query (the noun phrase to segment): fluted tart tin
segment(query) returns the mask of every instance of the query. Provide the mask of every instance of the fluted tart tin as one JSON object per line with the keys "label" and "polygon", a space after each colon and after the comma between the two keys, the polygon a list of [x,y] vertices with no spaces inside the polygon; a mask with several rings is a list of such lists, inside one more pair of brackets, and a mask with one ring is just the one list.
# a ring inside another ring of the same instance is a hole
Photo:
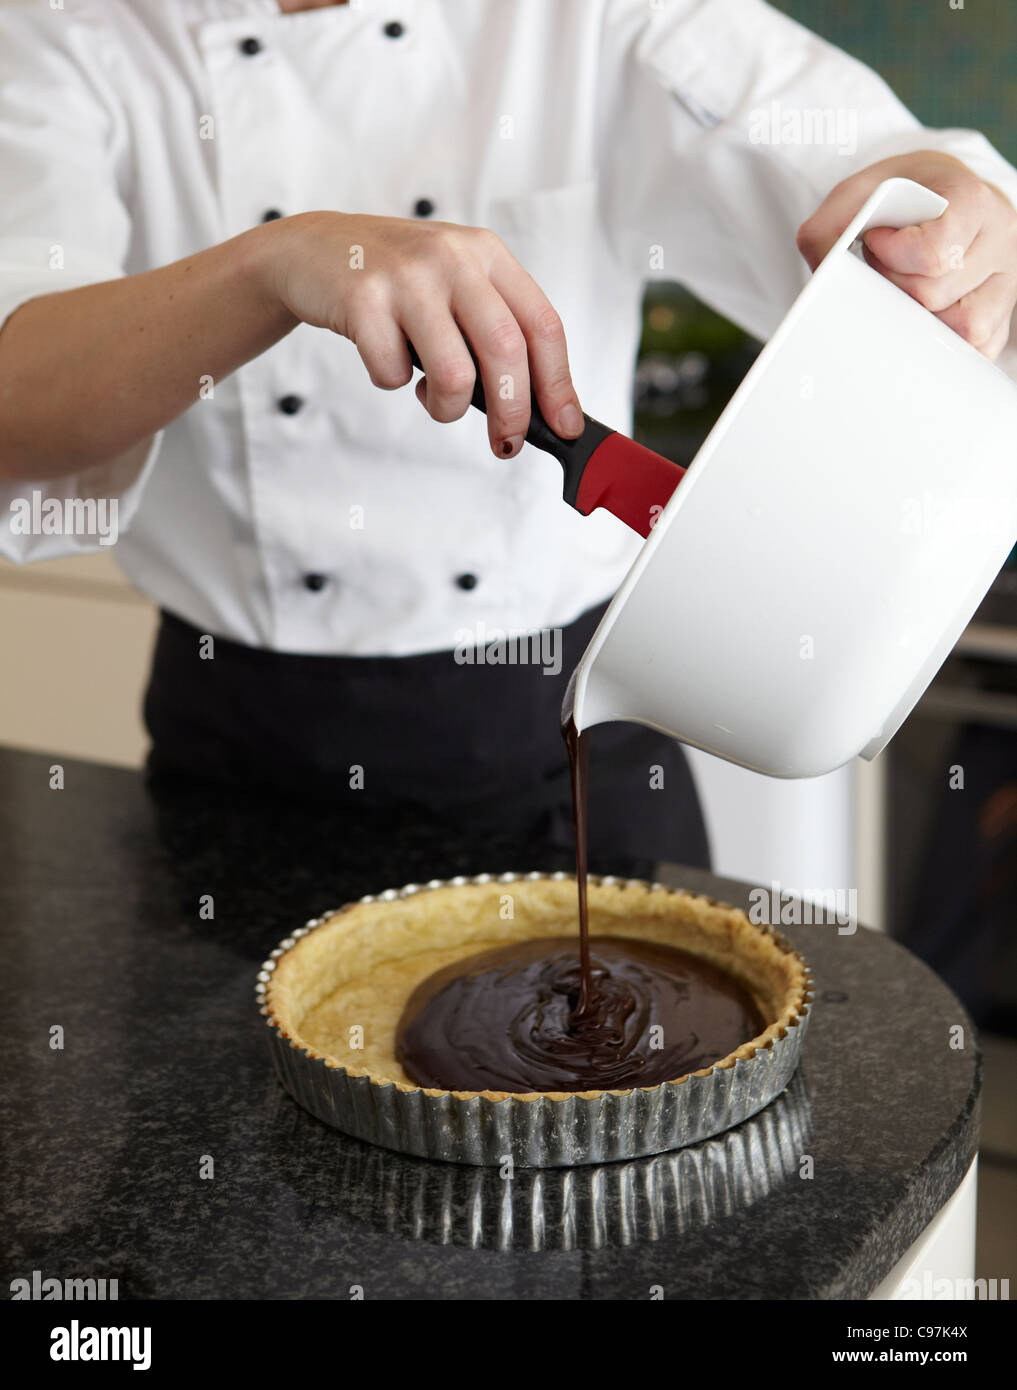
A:
{"label": "fluted tart tin", "polygon": [[[256,993],[277,1075],[285,1090],[312,1115],[349,1135],[408,1155],[463,1164],[553,1168],[609,1162],[668,1152],[717,1135],[758,1113],[786,1089],[798,1065],[814,997],[812,975],[800,954],[772,926],[751,924],[743,911],[723,902],[642,880],[589,876],[591,935],[653,936],[733,967],[758,999],[769,990],[766,1030],[711,1067],[653,1087],[573,1093],[462,1092],[427,1089],[379,1073],[393,1068],[366,1067],[355,1049],[340,1060],[337,1045],[325,1053],[301,1034],[303,1020],[335,987],[352,960],[370,981],[372,964],[398,969],[421,951],[452,946],[460,958],[494,944],[563,933],[575,919],[575,877],[569,874],[530,872],[434,880],[364,897],[312,920],[281,942],[258,971]],[[504,925],[494,906],[509,898],[515,913]]]}
{"label": "fluted tart tin", "polygon": [[566,1168],[518,1169],[507,1182],[502,1167],[444,1164],[440,1167],[335,1134],[335,1197],[373,1230],[432,1245],[503,1251],[601,1250],[646,1244],[687,1235],[742,1213],[800,1177],[802,1155],[810,1151],[812,1135],[811,1102],[802,1068],[784,1092],[758,1114],[725,1133],[675,1151],[618,1162]]}

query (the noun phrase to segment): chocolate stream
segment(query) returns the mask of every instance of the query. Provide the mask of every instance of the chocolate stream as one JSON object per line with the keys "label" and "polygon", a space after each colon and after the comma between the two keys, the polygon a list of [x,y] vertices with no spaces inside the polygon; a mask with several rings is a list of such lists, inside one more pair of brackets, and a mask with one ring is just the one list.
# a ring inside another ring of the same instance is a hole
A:
{"label": "chocolate stream", "polygon": [[726,972],[701,958],[659,942],[625,937],[600,937],[592,947],[589,935],[587,829],[588,744],[569,713],[563,718],[562,731],[569,757],[575,834],[579,932],[578,961],[573,937],[527,940],[487,951],[457,962],[422,981],[408,1001],[397,1030],[397,1055],[408,1076],[419,1085],[446,1090],[489,1090],[509,1092],[562,1092],[655,1085],[713,1064],[763,1029],[763,1021],[749,993]]}

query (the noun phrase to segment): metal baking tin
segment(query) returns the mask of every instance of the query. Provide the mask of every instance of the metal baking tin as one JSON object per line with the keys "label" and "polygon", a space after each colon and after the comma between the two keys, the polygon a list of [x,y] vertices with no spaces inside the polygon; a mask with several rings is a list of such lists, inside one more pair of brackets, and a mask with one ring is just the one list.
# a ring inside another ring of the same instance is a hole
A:
{"label": "metal baking tin", "polygon": [[[806,999],[782,1036],[733,1065],[651,1087],[584,1097],[490,1100],[482,1096],[466,1098],[450,1091],[435,1094],[351,1075],[340,1065],[312,1055],[282,1031],[266,1002],[266,989],[278,958],[335,914],[335,909],[313,919],[280,943],[258,971],[256,998],[269,1030],[269,1043],[277,1075],[286,1091],[315,1117],[353,1137],[403,1153],[446,1162],[531,1168],[559,1168],[624,1160],[676,1150],[721,1133],[758,1113],[786,1089],[797,1067],[811,1011],[813,989],[811,972],[806,968]],[[385,902],[438,888],[485,883],[570,879],[568,874],[531,872],[434,880],[360,898],[361,903]],[[679,892],[663,884],[590,875],[591,884],[635,886],[662,893]],[[783,949],[799,955],[771,926],[760,926]],[[708,905],[731,909],[731,905],[706,897]]]}
{"label": "metal baking tin", "polygon": [[614,1249],[688,1235],[738,1214],[800,1177],[802,1157],[812,1150],[811,1102],[804,1074],[800,1068],[785,1092],[758,1114],[728,1132],[676,1151],[612,1164],[552,1169],[520,1169],[508,1180],[501,1168],[429,1163],[333,1134],[335,1192],[345,1211],[374,1230],[424,1244],[501,1251],[557,1251]]}

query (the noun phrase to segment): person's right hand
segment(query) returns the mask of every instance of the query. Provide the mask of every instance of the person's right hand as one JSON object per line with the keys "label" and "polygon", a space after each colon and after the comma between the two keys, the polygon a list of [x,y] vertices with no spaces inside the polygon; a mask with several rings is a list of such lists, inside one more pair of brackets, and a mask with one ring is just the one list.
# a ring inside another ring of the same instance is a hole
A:
{"label": "person's right hand", "polygon": [[355,344],[374,384],[389,391],[406,385],[413,373],[406,340],[412,342],[426,372],[416,394],[435,421],[448,422],[460,418],[469,406],[477,375],[466,342],[476,355],[486,400],[489,436],[493,452],[504,459],[518,453],[530,422],[531,387],[546,421],[561,437],[574,438],[583,431],[583,418],[570,372],[563,323],[543,292],[492,231],[453,224],[322,211],[299,214],[264,225],[264,281],[269,293],[299,320],[343,335]]}

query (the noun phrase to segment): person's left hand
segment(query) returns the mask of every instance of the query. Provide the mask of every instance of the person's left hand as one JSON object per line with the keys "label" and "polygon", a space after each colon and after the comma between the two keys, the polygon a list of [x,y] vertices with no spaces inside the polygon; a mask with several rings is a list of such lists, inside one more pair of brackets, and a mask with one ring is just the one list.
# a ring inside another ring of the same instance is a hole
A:
{"label": "person's left hand", "polygon": [[1005,196],[954,157],[936,151],[921,151],[882,160],[838,183],[817,210],[798,230],[796,244],[813,271],[878,183],[890,177],[906,177],[942,195],[950,204],[938,219],[901,229],[873,228],[863,235],[863,253],[868,264],[913,297],[991,360],[995,360],[1008,341],[1017,295],[1017,212]]}

